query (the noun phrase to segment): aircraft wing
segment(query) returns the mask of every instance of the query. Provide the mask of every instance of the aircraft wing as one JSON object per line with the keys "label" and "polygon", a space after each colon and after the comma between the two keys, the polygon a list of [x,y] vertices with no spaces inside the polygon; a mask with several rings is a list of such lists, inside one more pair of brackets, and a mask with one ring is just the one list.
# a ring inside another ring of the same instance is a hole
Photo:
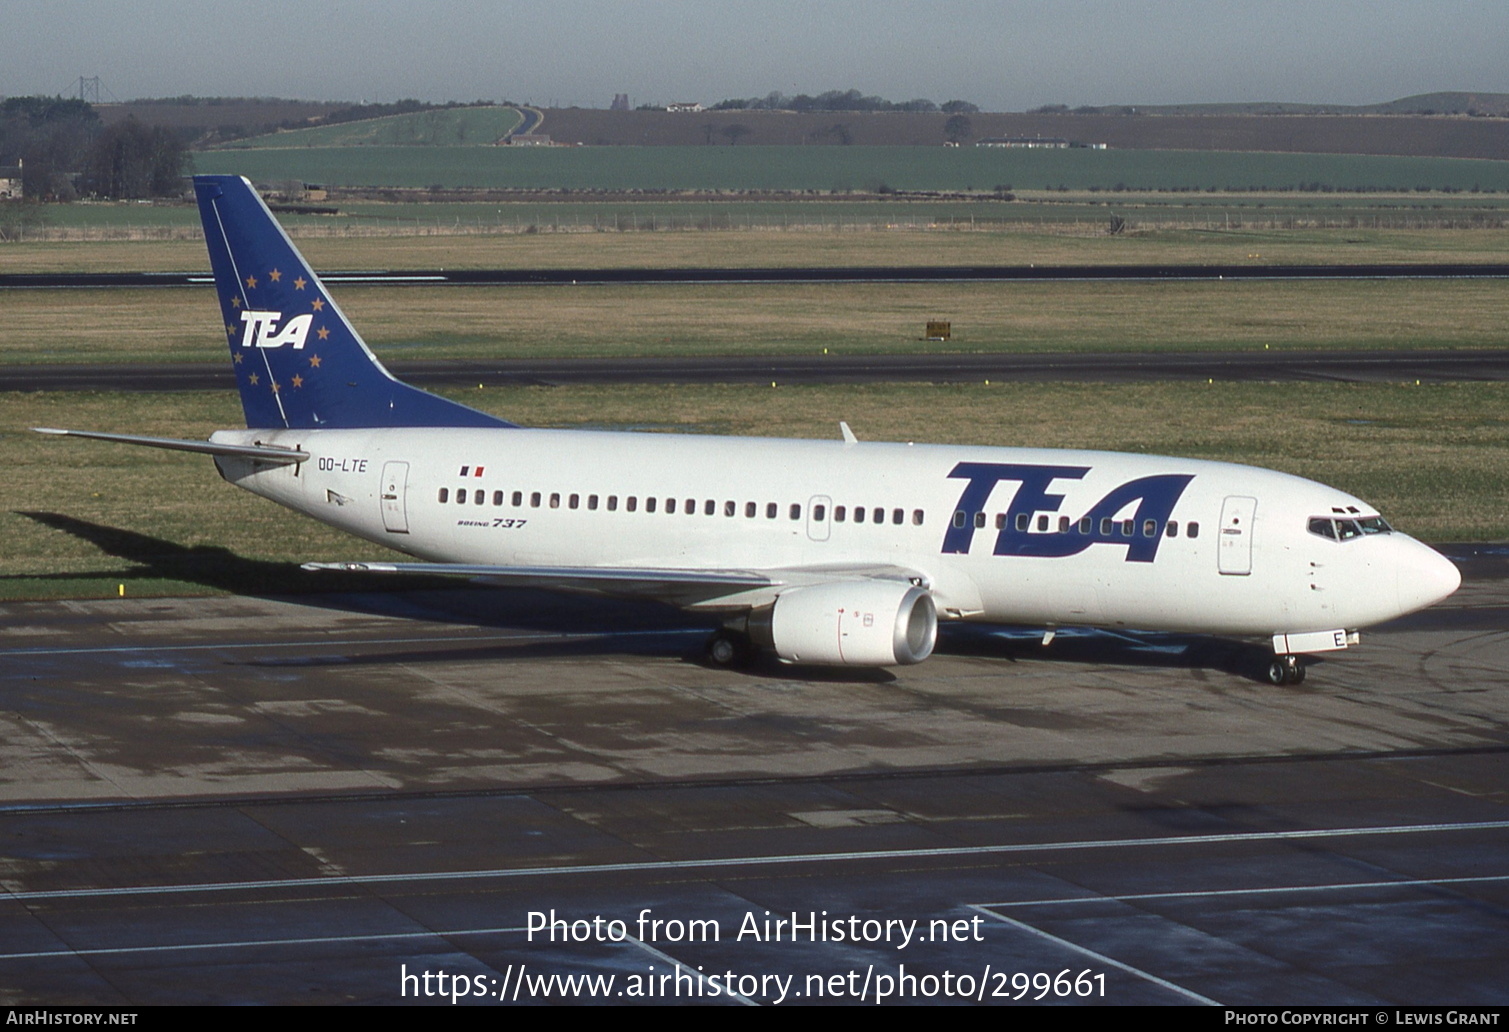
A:
{"label": "aircraft wing", "polygon": [[782,590],[801,585],[871,580],[889,580],[926,586],[928,578],[922,573],[888,565],[841,565],[788,568],[767,571],[622,567],[541,567],[454,563],[343,562],[302,564],[304,570],[462,576],[497,585],[542,588],[581,593],[660,600],[683,608],[703,610],[747,609],[770,604]]}

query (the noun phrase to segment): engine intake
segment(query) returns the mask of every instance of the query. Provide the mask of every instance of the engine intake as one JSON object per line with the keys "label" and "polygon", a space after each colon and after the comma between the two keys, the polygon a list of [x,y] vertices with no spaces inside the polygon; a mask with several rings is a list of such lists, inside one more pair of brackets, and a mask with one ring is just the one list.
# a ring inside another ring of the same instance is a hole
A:
{"label": "engine intake", "polygon": [[751,631],[786,662],[828,665],[875,667],[914,664],[928,658],[934,648],[937,631],[936,609],[931,593],[920,587],[891,581],[869,580],[796,587],[781,593],[763,620],[751,625]]}

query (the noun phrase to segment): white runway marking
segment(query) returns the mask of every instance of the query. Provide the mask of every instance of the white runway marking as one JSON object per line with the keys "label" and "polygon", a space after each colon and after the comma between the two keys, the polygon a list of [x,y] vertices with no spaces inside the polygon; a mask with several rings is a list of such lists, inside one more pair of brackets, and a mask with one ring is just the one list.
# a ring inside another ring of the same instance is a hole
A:
{"label": "white runway marking", "polygon": [[948,858],[1026,853],[1287,841],[1509,829],[1509,820],[1502,821],[1321,829],[1039,843],[778,855],[572,865],[553,867],[504,868],[478,870],[413,872],[378,875],[317,877],[172,885],[7,892],[3,898],[18,901],[141,895],[164,895],[333,886],[365,886],[592,874],[714,869],[896,859]]}
{"label": "white runway marking", "polygon": [[1121,970],[1173,992],[1193,1002],[1209,1006],[1220,1006],[1219,1002],[1209,998],[1152,974],[1009,917],[995,913],[981,905],[971,905],[970,908],[987,915],[999,922],[1032,934],[1090,958],[1098,962]]}

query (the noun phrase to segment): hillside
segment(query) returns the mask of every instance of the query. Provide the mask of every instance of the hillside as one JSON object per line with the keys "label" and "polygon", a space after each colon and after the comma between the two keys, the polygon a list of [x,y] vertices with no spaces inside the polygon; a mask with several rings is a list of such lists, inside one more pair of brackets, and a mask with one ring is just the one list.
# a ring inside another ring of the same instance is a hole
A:
{"label": "hillside", "polygon": [[[965,144],[987,137],[1041,137],[1107,145],[1117,149],[1254,151],[1480,158],[1509,161],[1509,119],[1406,115],[1172,115],[975,113],[968,116],[972,132]],[[678,114],[663,111],[547,110],[540,131],[559,143],[598,145],[729,145],[728,127],[743,126],[733,145],[796,145],[935,146],[943,144],[948,116],[940,113],[798,113],[770,111],[731,111]]]}
{"label": "hillside", "polygon": [[521,124],[521,114],[512,107],[440,108],[370,119],[282,131],[232,142],[223,146],[230,149],[301,147],[406,146],[478,146],[495,144]]}

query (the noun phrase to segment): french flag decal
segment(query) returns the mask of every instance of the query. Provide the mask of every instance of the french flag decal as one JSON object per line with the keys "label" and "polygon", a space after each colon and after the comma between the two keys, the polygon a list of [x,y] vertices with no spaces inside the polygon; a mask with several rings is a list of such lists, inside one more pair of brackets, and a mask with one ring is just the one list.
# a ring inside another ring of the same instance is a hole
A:
{"label": "french flag decal", "polygon": [[479,466],[473,467],[464,465],[460,467],[459,476],[463,478],[470,476],[476,478],[482,478],[484,471],[484,466]]}

